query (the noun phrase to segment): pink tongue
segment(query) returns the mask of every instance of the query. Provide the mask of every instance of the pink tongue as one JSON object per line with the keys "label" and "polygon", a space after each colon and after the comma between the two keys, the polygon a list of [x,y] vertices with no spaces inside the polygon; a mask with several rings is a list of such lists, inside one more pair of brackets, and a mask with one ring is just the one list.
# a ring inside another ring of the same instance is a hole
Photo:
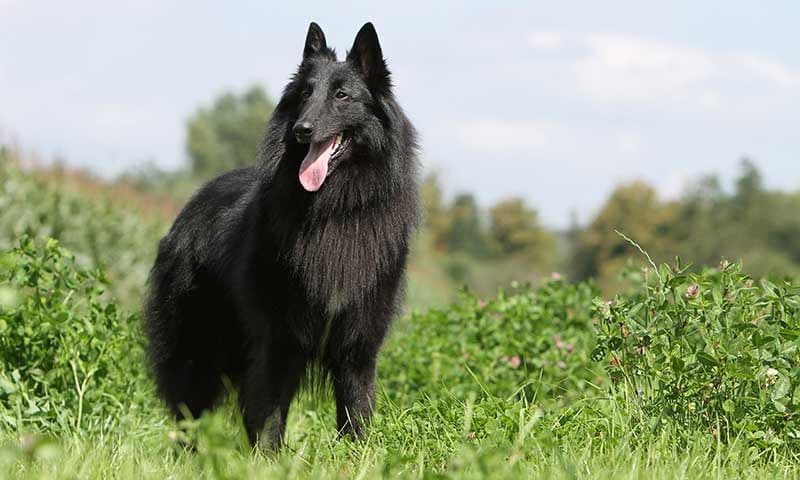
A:
{"label": "pink tongue", "polygon": [[309,144],[309,150],[300,167],[299,174],[300,182],[305,189],[310,192],[317,191],[326,179],[329,160],[333,151],[335,137],[328,140]]}

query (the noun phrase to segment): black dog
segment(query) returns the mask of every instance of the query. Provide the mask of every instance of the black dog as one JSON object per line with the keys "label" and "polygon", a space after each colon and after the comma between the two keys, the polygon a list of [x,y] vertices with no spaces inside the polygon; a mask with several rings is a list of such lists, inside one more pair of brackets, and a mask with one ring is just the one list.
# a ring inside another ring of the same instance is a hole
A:
{"label": "black dog", "polygon": [[228,377],[239,390],[240,403],[249,440],[277,448],[281,443],[289,405],[311,366],[332,380],[340,432],[362,437],[375,400],[376,357],[402,299],[409,238],[418,221],[417,168],[415,130],[392,95],[390,78],[373,25],[368,22],[360,29],[344,63],[338,61],[318,24],[310,23],[301,64],[285,90],[268,124],[257,166],[232,171],[211,181],[193,196],[161,242],[152,272],[146,311],[146,330],[160,394],[179,419],[186,408],[194,417],[214,406],[224,392],[222,377]]}

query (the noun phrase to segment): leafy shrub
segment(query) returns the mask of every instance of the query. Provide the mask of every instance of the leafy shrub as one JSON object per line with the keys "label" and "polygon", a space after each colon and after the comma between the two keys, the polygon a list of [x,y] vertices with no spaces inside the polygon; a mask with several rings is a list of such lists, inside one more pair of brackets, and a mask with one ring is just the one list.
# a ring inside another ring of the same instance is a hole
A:
{"label": "leafy shrub", "polygon": [[143,398],[142,380],[144,376],[142,340],[135,317],[124,314],[103,296],[108,283],[99,271],[82,269],[76,265],[75,258],[53,239],[38,243],[24,236],[18,248],[4,253],[1,271],[6,300],[0,304],[0,426],[19,430],[31,428],[42,430],[81,431],[105,430],[116,425],[121,413]]}
{"label": "leafy shrub", "polygon": [[570,284],[560,281],[551,281],[537,290],[524,288],[508,294],[502,292],[494,299],[484,301],[465,291],[458,302],[447,308],[413,315],[407,324],[401,325],[381,357],[381,379],[387,392],[396,398],[407,395],[417,399],[444,386],[453,394],[463,398],[469,395],[505,397],[517,395],[533,400],[565,402],[583,395],[592,382],[602,381],[603,372],[591,360],[589,354],[595,344],[589,315],[593,298],[598,293],[591,284]]}
{"label": "leafy shrub", "polygon": [[39,178],[35,175],[26,174],[4,159],[0,152],[0,250],[16,247],[19,237],[26,234],[35,238],[54,238],[73,252],[79,265],[88,268],[102,268],[112,281],[111,287],[117,299],[127,305],[138,305],[147,276],[154,257],[159,237],[166,231],[166,223],[155,217],[147,217],[132,209],[122,208],[123,197],[112,200],[99,191],[92,194],[71,189],[52,178]]}
{"label": "leafy shrub", "polygon": [[664,265],[656,272],[649,270],[638,276],[640,288],[637,293],[605,302],[597,299],[593,309],[599,320],[597,327],[598,344],[593,354],[596,360],[603,361],[618,390],[639,410],[641,423],[656,431],[666,424],[684,431],[701,430],[727,441],[739,436],[762,448],[785,446],[797,448],[800,443],[800,287],[787,282],[777,285],[765,280],[757,283],[741,272],[740,265],[723,262],[718,269],[707,269],[700,274],[690,273],[679,262],[674,268]]}

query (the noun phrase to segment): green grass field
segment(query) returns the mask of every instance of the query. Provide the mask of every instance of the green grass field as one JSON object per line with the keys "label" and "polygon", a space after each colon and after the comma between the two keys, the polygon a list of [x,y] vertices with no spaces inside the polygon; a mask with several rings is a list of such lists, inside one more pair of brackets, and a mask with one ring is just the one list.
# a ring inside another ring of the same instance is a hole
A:
{"label": "green grass field", "polygon": [[[0,375],[2,442],[0,468],[5,477],[77,478],[134,477],[216,478],[271,477],[509,477],[696,477],[794,476],[797,444],[797,333],[800,298],[796,286],[753,283],[733,265],[697,276],[662,268],[663,285],[642,284],[639,291],[608,303],[596,300],[593,286],[554,281],[534,291],[523,288],[487,300],[463,293],[459,303],[406,317],[397,326],[381,358],[378,409],[368,438],[361,444],[335,438],[333,408],[327,395],[302,395],[292,411],[286,448],[278,454],[249,451],[231,401],[219,411],[176,429],[157,402],[145,370],[137,316],[125,314],[105,296],[102,275],[76,267],[69,253],[55,243],[28,240],[3,258],[5,282],[1,320],[3,365]],[[185,443],[197,445],[193,452],[182,448]]]}
{"label": "green grass field", "polygon": [[[216,413],[176,426],[156,399],[145,365],[137,297],[162,224],[137,223],[135,213],[64,191],[53,191],[16,171],[6,170],[0,178],[0,280],[0,478],[705,478],[800,478],[800,286],[796,281],[772,282],[749,278],[737,265],[726,263],[695,273],[676,263],[623,272],[632,289],[612,298],[602,298],[593,284],[552,280],[534,289],[515,284],[494,296],[481,298],[462,290],[454,303],[410,312],[398,321],[380,359],[377,411],[365,441],[337,440],[332,400],[325,392],[302,394],[291,410],[286,446],[279,454],[249,449],[231,398]],[[423,305],[434,305],[445,280],[417,274],[412,273],[412,295],[417,288]],[[112,244],[126,254],[121,259],[110,253]],[[62,241],[46,240],[55,231]]]}

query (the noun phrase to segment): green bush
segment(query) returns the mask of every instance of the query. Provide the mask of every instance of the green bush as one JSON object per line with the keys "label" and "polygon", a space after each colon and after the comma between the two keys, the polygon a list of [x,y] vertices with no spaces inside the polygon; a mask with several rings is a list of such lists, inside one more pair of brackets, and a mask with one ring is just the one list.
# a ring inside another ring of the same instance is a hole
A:
{"label": "green bush", "polygon": [[612,301],[595,300],[594,311],[599,320],[597,327],[598,344],[593,354],[596,360],[603,362],[617,389],[638,412],[640,424],[655,430],[668,426],[684,432],[704,431],[724,441],[743,438],[762,448],[785,446],[796,449],[800,444],[800,288],[788,282],[777,285],[765,280],[757,283],[741,272],[740,265],[723,262],[718,269],[706,269],[701,274],[690,273],[678,263],[674,268],[664,265],[655,273],[650,270],[639,276],[639,289],[632,295],[618,296]]}
{"label": "green bush", "polygon": [[147,219],[133,209],[121,208],[122,199],[111,200],[98,191],[93,195],[76,191],[52,179],[42,178],[21,171],[0,154],[0,249],[8,249],[16,246],[20,237],[25,234],[35,238],[54,238],[75,254],[78,265],[88,268],[102,268],[109,278],[116,299],[126,305],[138,307],[145,282],[156,251],[158,240],[168,225],[154,217]]}
{"label": "green bush", "polygon": [[40,243],[24,236],[18,248],[4,253],[1,269],[3,300],[0,304],[0,426],[19,431],[31,429],[43,431],[105,431],[116,426],[121,414],[146,398],[149,389],[145,385],[142,337],[136,317],[123,314],[116,305],[106,299],[107,281],[99,271],[82,269],[76,265],[75,258],[51,239]]}
{"label": "green bush", "polygon": [[603,371],[591,361],[589,354],[594,344],[590,315],[591,304],[598,291],[589,283],[571,284],[560,281],[552,281],[538,289],[521,288],[509,294],[502,292],[494,299],[482,300],[465,291],[458,302],[445,309],[434,309],[422,314],[414,314],[406,324],[401,325],[382,355],[381,378],[387,391],[392,396],[411,395],[413,399],[421,398],[421,394],[439,390],[443,386],[453,394],[463,398],[470,394],[478,396],[515,397],[561,404],[584,395],[593,382],[603,382]]}

